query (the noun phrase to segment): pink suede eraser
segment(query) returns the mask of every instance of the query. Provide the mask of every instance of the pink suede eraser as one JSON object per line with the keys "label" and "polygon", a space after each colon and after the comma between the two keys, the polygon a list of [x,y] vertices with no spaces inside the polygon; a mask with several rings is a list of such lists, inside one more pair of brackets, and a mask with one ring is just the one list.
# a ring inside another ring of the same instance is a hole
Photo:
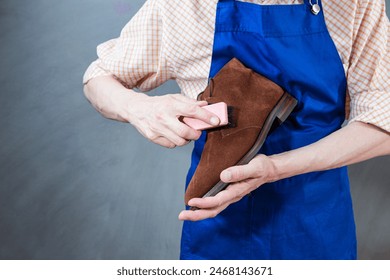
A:
{"label": "pink suede eraser", "polygon": [[228,124],[228,115],[227,104],[223,102],[213,104],[204,106],[202,108],[207,110],[211,112],[217,116],[220,120],[220,121],[219,125],[215,126],[209,124],[202,121],[198,119],[187,117],[183,117],[183,122],[187,124],[189,126],[197,130],[202,130],[223,126]]}

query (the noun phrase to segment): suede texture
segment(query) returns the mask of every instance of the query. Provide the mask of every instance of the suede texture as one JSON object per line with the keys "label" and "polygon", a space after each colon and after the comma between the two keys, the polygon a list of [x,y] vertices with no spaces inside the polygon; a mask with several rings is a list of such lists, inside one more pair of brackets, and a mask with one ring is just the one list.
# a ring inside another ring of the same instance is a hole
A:
{"label": "suede texture", "polygon": [[269,114],[284,94],[284,90],[279,86],[273,82],[250,69],[245,67],[240,61],[234,58],[223,67],[211,80],[204,92],[199,95],[198,100],[206,100],[210,104],[222,101],[233,107],[232,116],[232,125],[209,130],[207,133],[207,138],[199,164],[187,188],[185,195],[185,200],[186,206],[191,198],[202,197],[220,180],[220,173],[227,168],[236,165],[245,154],[251,149],[260,133],[263,125]]}

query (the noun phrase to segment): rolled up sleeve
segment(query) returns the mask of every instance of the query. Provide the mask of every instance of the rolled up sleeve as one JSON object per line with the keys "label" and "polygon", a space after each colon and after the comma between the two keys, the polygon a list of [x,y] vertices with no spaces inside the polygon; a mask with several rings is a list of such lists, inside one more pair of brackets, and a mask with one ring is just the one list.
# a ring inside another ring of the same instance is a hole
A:
{"label": "rolled up sleeve", "polygon": [[372,1],[363,0],[358,2],[359,4],[356,14],[354,25],[354,34],[352,50],[349,63],[349,68],[347,72],[348,89],[351,100],[350,107],[351,110],[350,115],[349,122],[361,121],[362,122],[372,124],[390,133],[390,24],[386,14],[384,0]]}
{"label": "rolled up sleeve", "polygon": [[147,91],[157,87],[166,81],[172,78],[171,72],[167,64],[162,47],[163,27],[160,11],[157,0],[148,0],[132,19],[126,25],[122,30],[119,37],[100,44],[97,48],[98,59],[90,64],[83,77],[83,83],[86,84],[90,80],[99,76],[113,76],[125,86],[129,88],[138,88],[144,91]]}

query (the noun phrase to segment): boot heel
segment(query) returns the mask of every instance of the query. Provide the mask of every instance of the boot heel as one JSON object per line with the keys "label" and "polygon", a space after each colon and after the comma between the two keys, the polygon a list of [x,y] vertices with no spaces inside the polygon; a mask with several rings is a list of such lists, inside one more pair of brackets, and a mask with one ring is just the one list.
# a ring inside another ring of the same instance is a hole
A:
{"label": "boot heel", "polygon": [[280,101],[279,102],[280,105],[279,106],[277,105],[279,108],[277,112],[276,113],[276,117],[280,122],[280,123],[284,122],[294,109],[298,103],[296,99],[286,92],[285,92]]}

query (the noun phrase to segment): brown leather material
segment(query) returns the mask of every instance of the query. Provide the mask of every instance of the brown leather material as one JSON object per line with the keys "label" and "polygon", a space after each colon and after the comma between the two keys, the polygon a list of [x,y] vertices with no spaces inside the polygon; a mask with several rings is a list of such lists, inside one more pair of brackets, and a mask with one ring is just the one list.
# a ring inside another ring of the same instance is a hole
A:
{"label": "brown leather material", "polygon": [[272,110],[282,97],[285,92],[282,88],[273,82],[249,69],[236,59],[233,59],[225,65],[210,82],[208,86],[205,90],[199,97],[200,100],[205,100],[209,103],[216,103],[222,101],[233,107],[235,127],[222,127],[208,131],[207,138],[200,161],[186,191],[185,198],[185,202],[188,206],[188,202],[191,198],[198,197],[203,197],[214,185],[220,181],[220,173],[227,168],[236,165],[253,146],[261,131],[264,123]]}

